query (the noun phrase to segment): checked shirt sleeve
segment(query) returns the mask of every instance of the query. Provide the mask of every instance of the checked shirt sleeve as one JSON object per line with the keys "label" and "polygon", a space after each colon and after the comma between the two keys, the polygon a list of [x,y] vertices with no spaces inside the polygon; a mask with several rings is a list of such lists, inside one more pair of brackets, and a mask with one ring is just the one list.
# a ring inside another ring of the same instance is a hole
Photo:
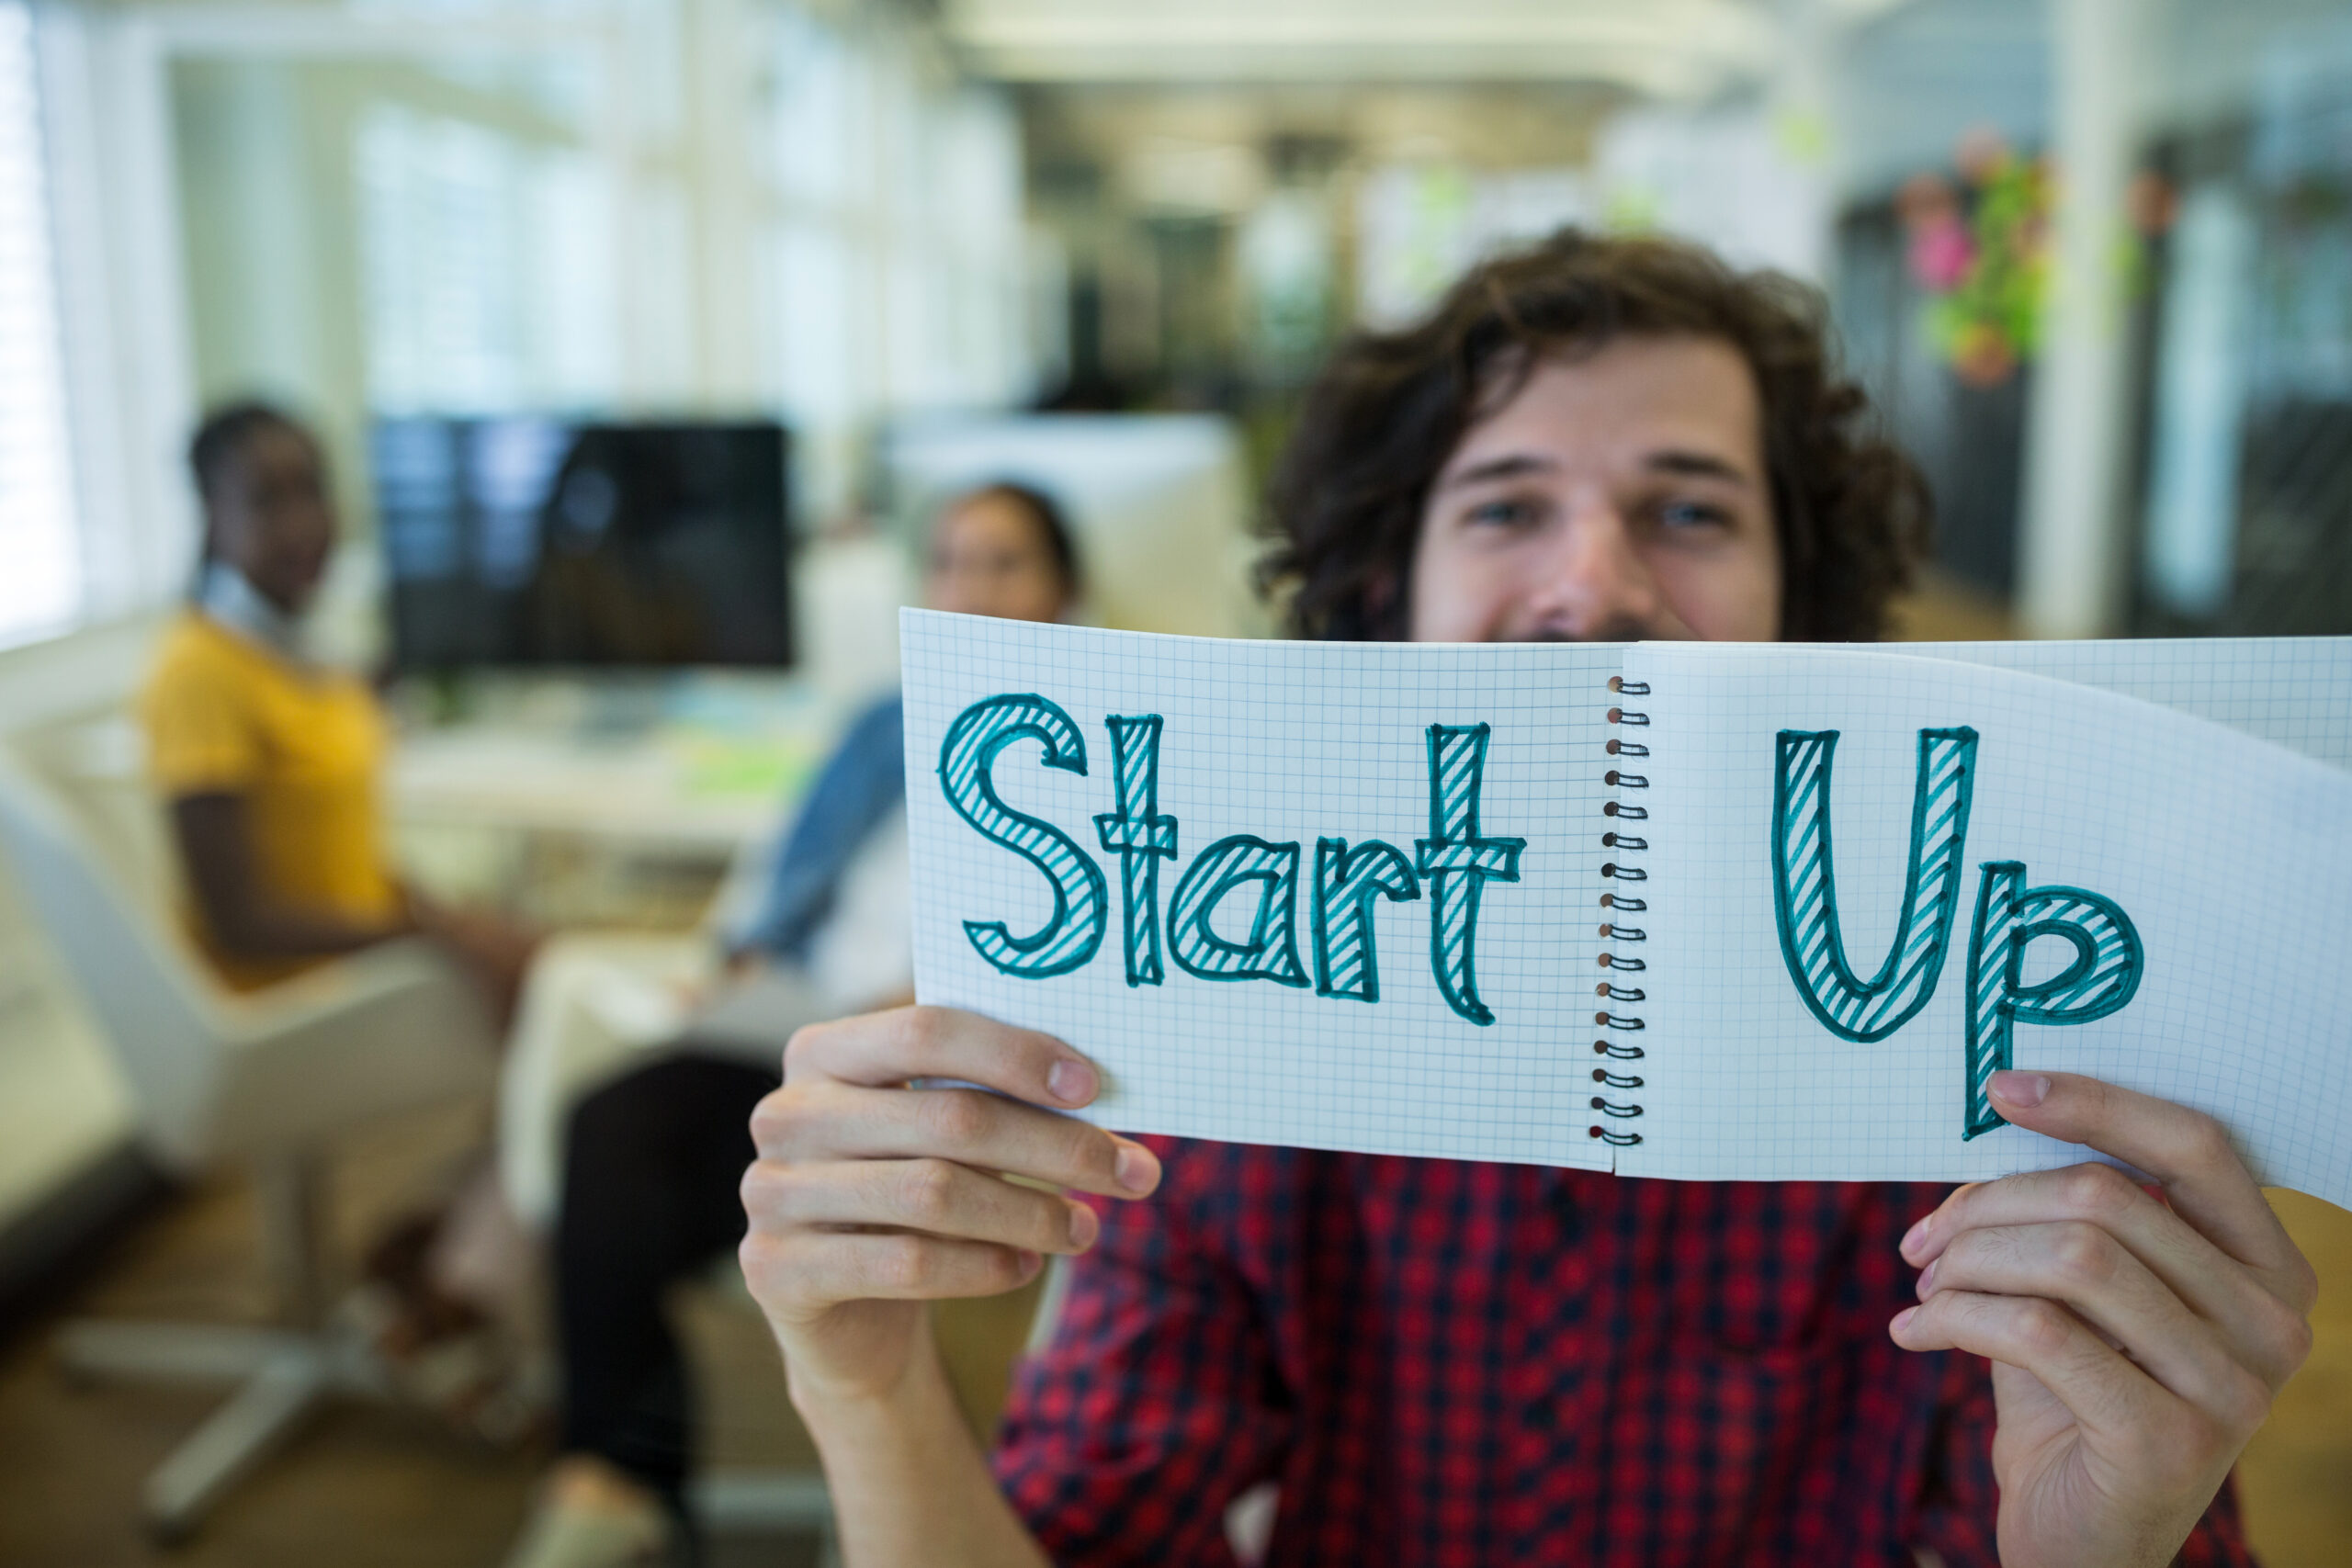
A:
{"label": "checked shirt sleeve", "polygon": [[1170,1183],[1150,1201],[1102,1205],[1103,1230],[1094,1250],[1072,1262],[1069,1292],[1050,1346],[1022,1367],[994,1461],[1005,1495],[1059,1568],[1233,1568],[1222,1518],[1232,1499],[1275,1471],[1288,1427],[1277,1380],[1255,1312],[1229,1265],[1186,1240],[1182,1176],[1215,1178],[1189,1148],[1171,1158],[1163,1140],[1147,1139],[1165,1159]]}
{"label": "checked shirt sleeve", "polygon": [[[1929,1455],[1930,1472],[1917,1519],[1920,1531],[1914,1544],[1933,1550],[1948,1568],[2000,1568],[1995,1531],[1999,1495],[1991,1461],[1991,1448],[1997,1420],[1989,1363],[1973,1356],[1948,1352],[1941,1404]],[[2245,1540],[2233,1473],[2202,1517],[2176,1560],[2175,1568],[2258,1568],[2257,1560]]]}

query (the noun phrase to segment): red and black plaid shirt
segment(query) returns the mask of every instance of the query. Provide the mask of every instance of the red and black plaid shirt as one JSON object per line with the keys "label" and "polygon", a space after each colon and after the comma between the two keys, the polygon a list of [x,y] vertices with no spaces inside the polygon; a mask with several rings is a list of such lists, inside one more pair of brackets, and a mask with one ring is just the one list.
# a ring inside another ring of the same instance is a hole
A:
{"label": "red and black plaid shirt", "polygon": [[[1953,1568],[1996,1565],[1991,1380],[1977,1358],[1905,1353],[1887,1338],[1886,1321],[1915,1298],[1897,1240],[1947,1190],[1924,1184],[1678,1183],[1532,1168],[1151,1139],[1167,1164],[1166,1188],[1152,1201],[1108,1206],[1102,1242],[1078,1264],[1052,1348],[1023,1368],[996,1461],[1006,1493],[1061,1568],[1231,1564],[1221,1520],[1227,1503],[1261,1480],[1281,1488],[1270,1564],[1317,1568],[1883,1564],[1912,1568],[1922,1547]],[[2190,1565],[2252,1563],[2226,1488],[2184,1553]]]}

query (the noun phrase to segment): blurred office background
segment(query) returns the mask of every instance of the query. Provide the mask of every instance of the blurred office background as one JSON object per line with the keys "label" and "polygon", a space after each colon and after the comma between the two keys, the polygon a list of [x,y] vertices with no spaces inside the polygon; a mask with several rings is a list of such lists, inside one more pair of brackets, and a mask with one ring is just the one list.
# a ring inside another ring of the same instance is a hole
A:
{"label": "blurred office background", "polygon": [[[179,454],[202,409],[237,395],[281,400],[322,432],[347,536],[321,619],[341,658],[401,672],[392,807],[404,858],[425,885],[564,925],[684,930],[806,779],[853,705],[889,682],[911,552],[931,503],[963,483],[1012,475],[1063,494],[1092,566],[1091,618],[1145,629],[1260,636],[1273,623],[1247,588],[1254,495],[1306,382],[1338,333],[1408,318],[1482,252],[1569,223],[1680,232],[1822,286],[1852,362],[1932,476],[1942,520],[1934,570],[1905,622],[1919,636],[2352,633],[2352,11],[2333,0],[0,0],[0,739],[54,774],[128,864],[158,853],[125,705],[191,572],[197,512]],[[140,1562],[139,1476],[206,1406],[151,1391],[75,1395],[55,1386],[36,1332],[62,1302],[247,1311],[231,1189],[161,1196],[134,1103],[38,919],[0,890],[0,1559]],[[593,675],[429,641],[437,558],[495,550],[500,476],[535,506],[571,432],[613,426],[767,432],[782,459],[760,512],[781,559],[768,654],[721,671],[692,656]],[[495,1562],[529,1483],[526,1460],[438,1449],[435,1433],[342,1417],[212,1520],[190,1561]],[[2280,1564],[2336,1562],[2352,1531],[2352,1273],[2331,1271],[2321,1350],[2248,1464],[2255,1532]],[[443,1136],[431,1129],[359,1155],[335,1221],[356,1236]],[[470,532],[408,495],[464,470]],[[774,1382],[741,1398],[741,1443],[773,1445]],[[2352,1266],[2352,1249],[2313,1204],[2296,1222]]]}

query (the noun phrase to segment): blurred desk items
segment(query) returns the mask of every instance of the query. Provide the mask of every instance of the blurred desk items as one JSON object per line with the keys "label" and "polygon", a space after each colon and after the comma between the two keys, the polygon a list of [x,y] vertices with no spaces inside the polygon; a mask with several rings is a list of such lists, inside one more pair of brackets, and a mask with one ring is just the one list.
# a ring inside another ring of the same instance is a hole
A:
{"label": "blurred desk items", "polygon": [[600,840],[612,846],[723,861],[774,829],[779,803],[804,786],[814,765],[795,740],[734,742],[659,733],[625,744],[568,735],[520,733],[499,727],[467,725],[405,735],[390,777],[392,812],[403,829],[458,827],[524,833],[560,833]]}
{"label": "blurred desk items", "polygon": [[372,1121],[482,1091],[489,1080],[497,1046],[474,987],[438,953],[417,942],[390,942],[252,994],[230,997],[206,981],[164,915],[164,899],[110,872],[47,780],[11,761],[0,765],[0,836],[18,886],[86,998],[130,1096],[141,1140],[159,1163],[182,1175],[240,1160],[255,1175],[266,1256],[278,1298],[281,1327],[91,1321],[68,1325],[60,1347],[67,1366],[86,1375],[229,1384],[237,1391],[146,1480],[141,1505],[149,1529],[165,1540],[187,1535],[218,1496],[330,1393],[385,1394],[382,1371],[356,1333],[332,1326],[318,1229],[323,1157],[331,1140]]}
{"label": "blurred desk items", "polygon": [[700,922],[736,862],[777,833],[812,782],[844,721],[846,705],[797,680],[708,674],[633,683],[534,682],[520,688],[492,687],[452,721],[405,726],[387,784],[401,856],[422,885],[445,897],[492,902],[548,927],[682,931]]}

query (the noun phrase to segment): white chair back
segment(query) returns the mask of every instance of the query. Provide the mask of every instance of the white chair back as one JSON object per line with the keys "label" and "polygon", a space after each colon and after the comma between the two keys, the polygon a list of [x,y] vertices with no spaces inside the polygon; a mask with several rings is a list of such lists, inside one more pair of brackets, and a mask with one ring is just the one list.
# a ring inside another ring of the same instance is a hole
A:
{"label": "white chair back", "polygon": [[78,984],[110,1045],[153,1150],[173,1166],[190,1166],[203,1158],[223,1069],[227,1031],[176,943],[101,869],[102,862],[48,784],[14,758],[0,757],[0,836],[18,889]]}

